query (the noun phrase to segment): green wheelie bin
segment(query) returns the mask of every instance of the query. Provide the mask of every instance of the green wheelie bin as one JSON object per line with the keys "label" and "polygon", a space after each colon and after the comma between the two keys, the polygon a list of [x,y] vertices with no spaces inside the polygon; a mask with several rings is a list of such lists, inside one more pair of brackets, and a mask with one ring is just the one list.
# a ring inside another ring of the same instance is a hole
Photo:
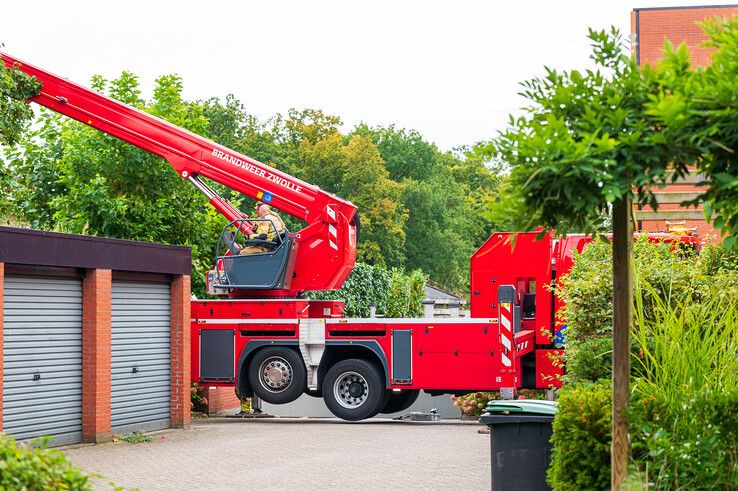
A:
{"label": "green wheelie bin", "polygon": [[497,400],[489,402],[484,414],[480,417],[480,423],[487,425],[490,430],[491,468],[491,490],[498,491],[547,490],[551,489],[546,482],[546,473],[550,462],[551,450],[552,422],[557,411],[556,402],[535,400]]}

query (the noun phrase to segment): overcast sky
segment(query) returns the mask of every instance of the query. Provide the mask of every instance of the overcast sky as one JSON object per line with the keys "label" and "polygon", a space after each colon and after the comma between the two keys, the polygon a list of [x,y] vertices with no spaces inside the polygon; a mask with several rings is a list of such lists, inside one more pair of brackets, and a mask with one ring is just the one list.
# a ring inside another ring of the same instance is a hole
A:
{"label": "overcast sky", "polygon": [[596,1],[400,1],[193,1],[30,1],[6,3],[0,11],[0,40],[9,54],[88,86],[94,73],[114,78],[124,69],[138,74],[148,95],[155,77],[173,72],[183,76],[186,98],[205,98],[233,93],[244,102],[249,112],[263,119],[291,108],[320,108],[343,119],[347,130],[358,122],[414,128],[443,149],[487,139],[503,128],[508,114],[520,106],[517,82],[541,74],[543,65],[580,68],[588,66],[587,26],[602,28],[613,24],[629,35],[631,10],[635,7],[694,5],[694,1],[652,0],[642,3],[618,0]]}

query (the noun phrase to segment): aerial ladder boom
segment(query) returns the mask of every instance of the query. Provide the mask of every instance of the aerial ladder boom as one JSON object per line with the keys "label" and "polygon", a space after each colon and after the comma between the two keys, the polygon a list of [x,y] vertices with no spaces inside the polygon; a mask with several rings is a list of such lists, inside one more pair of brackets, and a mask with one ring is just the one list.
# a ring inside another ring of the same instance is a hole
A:
{"label": "aerial ladder boom", "polygon": [[181,177],[187,180],[206,196],[214,208],[231,221],[248,218],[228,200],[220,196],[199,178],[204,177],[271,206],[306,222],[307,226],[292,235],[292,250],[289,276],[280,290],[249,292],[260,296],[292,296],[308,290],[330,290],[339,289],[354,266],[358,223],[356,208],[353,204],[317,187],[149,114],[14,58],[2,52],[0,56],[7,67],[14,67],[35,78],[42,84],[41,92],[30,100],[166,159]]}

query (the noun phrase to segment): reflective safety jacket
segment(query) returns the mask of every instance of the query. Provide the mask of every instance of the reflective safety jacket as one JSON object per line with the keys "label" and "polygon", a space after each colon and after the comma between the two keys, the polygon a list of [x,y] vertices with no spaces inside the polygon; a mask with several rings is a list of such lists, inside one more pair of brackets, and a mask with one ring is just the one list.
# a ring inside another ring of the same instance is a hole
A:
{"label": "reflective safety jacket", "polygon": [[287,229],[280,216],[271,212],[260,218],[262,219],[257,222],[257,229],[252,233],[252,237],[256,237],[262,234],[266,234],[267,240],[275,240],[278,232],[279,233]]}

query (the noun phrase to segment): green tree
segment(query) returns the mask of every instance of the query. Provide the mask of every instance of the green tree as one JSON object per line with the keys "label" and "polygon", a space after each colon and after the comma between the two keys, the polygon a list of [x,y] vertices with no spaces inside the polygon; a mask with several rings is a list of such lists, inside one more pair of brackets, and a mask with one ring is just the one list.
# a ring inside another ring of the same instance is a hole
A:
{"label": "green tree", "polygon": [[[41,87],[40,83],[14,67],[6,67],[4,60],[0,59],[0,148],[4,145],[14,145],[20,138],[33,116],[33,112],[26,102],[27,99],[38,94]],[[14,185],[11,174],[4,166],[0,165],[0,189],[1,193],[0,202],[0,216],[6,218],[14,211],[10,199],[10,193]],[[0,49],[4,45],[0,43]]]}
{"label": "green tree", "polygon": [[384,159],[391,178],[397,182],[407,178],[422,181],[431,179],[439,173],[443,167],[441,160],[441,154],[436,146],[424,140],[416,130],[397,129],[394,125],[387,127],[372,127],[362,124],[355,128],[353,132],[367,137],[374,142]]}
{"label": "green tree", "polygon": [[[404,265],[405,222],[406,212],[401,200],[402,186],[389,178],[385,163],[373,142],[363,136],[354,134],[346,137],[339,131],[340,119],[317,110],[306,109],[302,111],[290,110],[286,118],[278,116],[262,124],[251,118],[243,118],[244,125],[234,148],[275,166],[299,178],[353,202],[358,206],[361,220],[361,234],[357,249],[358,258],[370,264],[400,267]],[[211,108],[221,111],[217,102]]]}
{"label": "green tree", "polygon": [[684,175],[693,159],[675,159],[675,154],[662,135],[662,124],[651,115],[651,100],[654,94],[678,88],[689,75],[683,62],[686,58],[686,50],[668,52],[666,68],[641,70],[623,45],[619,34],[614,27],[610,32],[589,30],[593,48],[592,57],[598,68],[584,73],[574,70],[563,72],[547,69],[546,76],[524,82],[522,95],[531,102],[524,115],[510,120],[510,127],[495,139],[489,149],[489,153],[510,165],[511,210],[519,213],[518,220],[529,229],[538,224],[562,233],[574,229],[586,232],[600,232],[609,227],[607,216],[612,214],[613,236],[613,419],[612,486],[616,490],[627,475],[628,447],[626,411],[628,399],[629,349],[628,331],[631,321],[632,283],[630,252],[632,245],[632,200],[657,206],[652,190],[667,181],[670,170],[677,176]]}
{"label": "green tree", "polygon": [[454,180],[459,186],[458,196],[461,196],[468,209],[469,216],[467,236],[471,239],[472,245],[476,248],[482,245],[491,235],[496,230],[510,230],[505,223],[498,223],[486,212],[499,197],[500,186],[502,178],[501,170],[491,165],[490,161],[486,158],[483,145],[478,144],[471,147],[458,149],[456,155],[449,153],[444,154],[444,158]]}
{"label": "green tree", "polygon": [[[408,269],[421,269],[428,274],[433,282],[453,291],[463,291],[467,288],[469,257],[490,235],[495,225],[492,220],[481,213],[497,198],[499,179],[497,169],[488,167],[490,159],[481,146],[457,149],[453,152],[441,152],[435,145],[424,140],[417,131],[385,127],[371,127],[361,123],[350,134],[363,136],[374,142],[386,164],[390,179],[401,182],[403,188],[402,205],[407,211],[405,226],[405,261],[403,266]],[[391,261],[392,266],[403,265]]]}
{"label": "green tree", "polygon": [[404,183],[403,203],[408,210],[408,217],[406,227],[406,267],[423,270],[433,282],[455,291],[463,290],[466,286],[468,278],[469,259],[475,248],[468,231],[471,227],[473,218],[464,197],[449,191],[449,186],[438,181],[422,182],[407,180]]}
{"label": "green tree", "polygon": [[[328,115],[317,109],[311,109],[297,110],[293,108],[289,110],[287,116],[277,115],[270,121],[271,132],[280,149],[276,161],[277,167],[292,175],[305,179],[310,176],[310,169],[303,168],[302,164],[301,151],[308,149],[322,140],[340,135],[339,128],[342,122],[338,116]],[[329,189],[318,183],[314,183],[324,188]]]}
{"label": "green tree", "polygon": [[299,143],[299,166],[300,171],[297,175],[309,183],[317,185],[323,189],[335,194],[339,194],[342,175],[346,168],[345,156],[342,150],[344,139],[341,133],[336,130],[328,133],[318,140],[306,138]]}
{"label": "green tree", "polygon": [[20,218],[34,228],[47,229],[54,227],[53,210],[50,205],[52,199],[67,192],[66,185],[60,182],[60,169],[57,164],[63,155],[61,115],[41,108],[37,123],[20,137],[21,144],[7,147],[4,153],[9,165],[4,166],[7,173],[7,196],[12,202],[7,211],[8,215]]}
{"label": "green tree", "polygon": [[403,188],[400,184],[389,179],[385,164],[377,149],[371,141],[364,137],[355,134],[342,149],[345,161],[340,187],[341,194],[358,206],[361,223],[360,239],[357,249],[357,257],[366,263],[383,266],[400,266],[404,264],[405,254],[405,232],[404,228],[407,215],[401,200]]}
{"label": "green tree", "polygon": [[207,127],[203,135],[224,146],[238,151],[244,137],[250,121],[253,117],[249,116],[244,105],[231,94],[228,94],[222,102],[220,98],[215,97],[205,100],[198,101],[194,106],[194,111],[200,111],[207,121]]}
{"label": "green tree", "polygon": [[[0,60],[0,116],[0,144],[7,145],[12,145],[17,142],[33,116],[33,110],[27,105],[26,100],[38,94],[42,86],[37,80],[14,67],[6,67],[4,60]],[[0,49],[4,45],[0,43]]]}

